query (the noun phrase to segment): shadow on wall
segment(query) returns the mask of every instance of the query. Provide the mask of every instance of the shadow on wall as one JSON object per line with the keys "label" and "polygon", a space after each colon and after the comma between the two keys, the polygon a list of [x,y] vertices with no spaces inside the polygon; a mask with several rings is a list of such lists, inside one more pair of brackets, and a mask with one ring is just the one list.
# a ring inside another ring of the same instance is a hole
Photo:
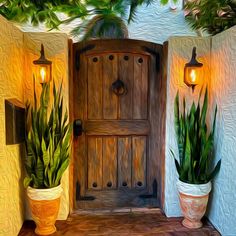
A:
{"label": "shadow on wall", "polygon": [[24,163],[26,156],[25,144],[24,143],[20,143],[22,144],[19,144],[19,152],[20,162],[19,160],[21,172],[19,180],[20,189],[19,194],[19,198],[22,201],[20,205],[21,209],[21,215],[23,219],[25,219],[26,201],[25,199],[27,198],[26,191],[25,187],[24,189],[24,183],[23,185],[25,174],[25,170]]}

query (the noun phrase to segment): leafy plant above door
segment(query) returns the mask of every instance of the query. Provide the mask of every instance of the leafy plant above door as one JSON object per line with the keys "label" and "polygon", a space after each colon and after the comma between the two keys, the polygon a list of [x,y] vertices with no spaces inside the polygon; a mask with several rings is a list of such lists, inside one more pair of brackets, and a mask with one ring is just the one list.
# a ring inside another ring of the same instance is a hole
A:
{"label": "leafy plant above door", "polygon": [[187,12],[186,18],[192,28],[197,30],[201,29],[207,31],[209,34],[214,35],[227,29],[235,25],[236,25],[236,0],[200,0],[202,1],[194,0],[187,0],[185,6],[186,14]]}
{"label": "leafy plant above door", "polygon": [[[125,38],[128,36],[128,32],[126,24],[136,19],[138,6],[144,4],[148,5],[158,0],[87,0],[83,1],[73,0],[65,0],[61,1],[55,0],[51,1],[45,0],[36,0],[32,1],[26,0],[0,0],[0,14],[9,20],[24,24],[25,23],[30,22],[35,26],[36,26],[43,22],[48,29],[59,29],[60,24],[67,24],[77,19],[81,19],[81,22],[77,24],[71,33],[74,36],[78,36],[83,35],[83,39],[94,38]],[[64,13],[68,16],[66,20],[61,20],[58,13]],[[159,0],[163,5],[168,3],[170,0]],[[177,3],[177,0],[173,1]]]}

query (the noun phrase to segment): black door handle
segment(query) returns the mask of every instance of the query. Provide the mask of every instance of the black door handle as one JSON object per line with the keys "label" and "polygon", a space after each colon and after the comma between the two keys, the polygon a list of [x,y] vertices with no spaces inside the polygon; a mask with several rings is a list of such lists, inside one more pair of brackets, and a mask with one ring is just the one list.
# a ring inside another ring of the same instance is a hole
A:
{"label": "black door handle", "polygon": [[73,132],[75,137],[81,136],[83,131],[82,125],[82,121],[79,119],[75,120],[74,119],[73,128]]}
{"label": "black door handle", "polygon": [[117,80],[113,82],[111,87],[113,92],[118,96],[119,96],[123,95],[127,93],[127,89],[123,81],[119,79],[117,79]]}

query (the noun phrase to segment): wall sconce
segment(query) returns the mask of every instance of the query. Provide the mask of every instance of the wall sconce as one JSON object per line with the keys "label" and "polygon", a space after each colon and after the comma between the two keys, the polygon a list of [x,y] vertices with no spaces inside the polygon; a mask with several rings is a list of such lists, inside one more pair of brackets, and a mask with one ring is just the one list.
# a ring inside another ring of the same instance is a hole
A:
{"label": "wall sconce", "polygon": [[41,84],[49,82],[51,79],[51,68],[52,62],[46,59],[44,51],[44,47],[42,43],[41,46],[40,57],[36,60],[33,61],[33,64],[36,65],[36,78]]}
{"label": "wall sconce", "polygon": [[199,82],[201,74],[201,69],[203,65],[203,64],[197,61],[196,56],[197,56],[196,51],[196,47],[193,47],[192,53],[192,57],[190,61],[189,62],[185,64],[184,71],[184,82],[187,86],[191,87],[193,92],[194,92],[194,90],[195,86],[199,84]]}

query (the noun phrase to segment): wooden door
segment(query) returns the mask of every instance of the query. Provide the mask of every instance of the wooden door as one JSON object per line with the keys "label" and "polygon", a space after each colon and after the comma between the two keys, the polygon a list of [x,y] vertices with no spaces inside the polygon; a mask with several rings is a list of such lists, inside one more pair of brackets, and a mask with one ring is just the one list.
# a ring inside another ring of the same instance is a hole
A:
{"label": "wooden door", "polygon": [[131,40],[97,40],[84,43],[74,44],[74,68],[73,91],[73,106],[74,120],[82,124],[83,132],[79,137],[75,131],[74,142],[74,195],[77,208],[98,208],[153,205],[159,206],[162,180],[161,175],[162,169],[161,157],[163,150],[162,146],[163,125],[161,116],[165,116],[165,105],[161,104],[163,85],[161,74],[162,46],[146,42]]}

